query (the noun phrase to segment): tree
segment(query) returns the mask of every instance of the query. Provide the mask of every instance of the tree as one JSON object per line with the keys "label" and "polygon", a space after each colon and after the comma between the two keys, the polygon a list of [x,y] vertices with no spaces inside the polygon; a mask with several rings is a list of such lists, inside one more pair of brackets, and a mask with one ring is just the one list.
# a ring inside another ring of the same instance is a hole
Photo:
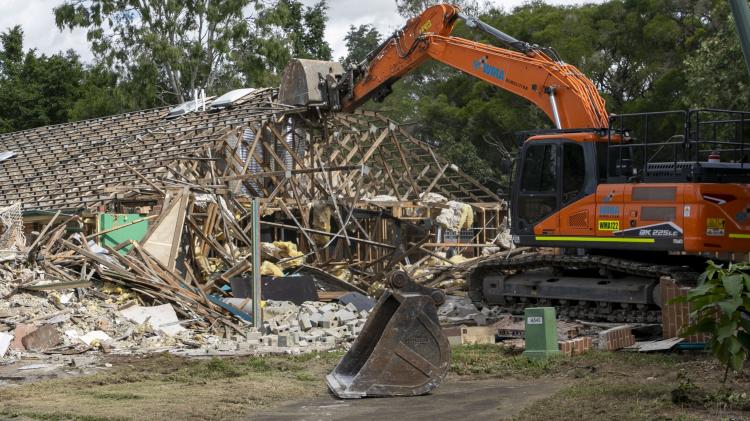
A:
{"label": "tree", "polygon": [[696,108],[720,108],[744,110],[750,109],[750,97],[745,94],[750,86],[750,78],[748,74],[747,67],[742,59],[743,55],[733,19],[725,2],[721,2],[712,10],[711,17],[712,33],[701,40],[700,46],[694,53],[687,56],[684,61],[687,72],[686,88],[686,99],[690,106]]}
{"label": "tree", "polygon": [[0,132],[23,130],[45,125],[64,123],[69,121],[103,116],[141,108],[142,104],[134,99],[139,97],[136,89],[104,66],[98,65],[90,67],[83,64],[73,50],[48,56],[38,54],[34,49],[24,52],[23,41],[23,32],[18,25],[0,34]]}
{"label": "tree", "polygon": [[338,60],[343,63],[360,63],[369,53],[377,48],[381,42],[381,35],[373,25],[367,24],[356,27],[351,24],[344,39],[346,43],[347,51],[347,56]]}
{"label": "tree", "polygon": [[278,0],[273,6],[260,9],[252,27],[250,36],[244,45],[233,52],[233,58],[238,72],[246,85],[263,87],[278,85],[281,73],[291,58],[302,58],[324,60],[331,60],[331,48],[324,39],[324,35],[327,18],[327,2],[323,0],[308,8],[296,0]]}
{"label": "tree", "polygon": [[247,40],[248,22],[244,15],[244,9],[252,4],[253,0],[225,0],[221,1],[201,0],[67,0],[54,10],[57,26],[61,29],[85,28],[95,57],[120,73],[156,73],[159,86],[158,97],[162,103],[181,102],[191,96],[194,89],[210,89],[216,82],[216,76],[229,60],[229,53]]}
{"label": "tree", "polygon": [[71,51],[50,56],[38,55],[35,50],[23,53],[23,32],[19,25],[0,34],[3,49],[0,53],[0,131],[4,132],[21,130],[39,126],[66,122],[70,117],[69,113],[75,102],[83,74],[84,68],[76,54]]}

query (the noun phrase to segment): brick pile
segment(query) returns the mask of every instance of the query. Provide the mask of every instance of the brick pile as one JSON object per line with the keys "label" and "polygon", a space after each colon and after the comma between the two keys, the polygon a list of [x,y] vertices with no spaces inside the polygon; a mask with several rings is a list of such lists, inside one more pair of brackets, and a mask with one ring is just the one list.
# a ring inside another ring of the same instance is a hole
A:
{"label": "brick pile", "polygon": [[561,352],[569,356],[582,354],[590,350],[593,345],[593,341],[591,337],[587,336],[585,336],[572,339],[558,342],[559,346]]}
{"label": "brick pile", "polygon": [[[674,298],[680,296],[686,296],[691,289],[690,287],[680,285],[675,281],[668,277],[661,277],[660,284],[662,303],[662,329],[664,338],[680,337],[680,331],[689,324],[691,308],[689,303],[681,303],[667,304]],[[700,343],[707,342],[709,338],[708,334],[701,333],[687,337],[685,342]]]}
{"label": "brick pile", "polygon": [[603,331],[599,333],[599,349],[603,350],[612,351],[618,350],[635,344],[635,339],[630,326],[626,325],[624,326],[620,326]]}

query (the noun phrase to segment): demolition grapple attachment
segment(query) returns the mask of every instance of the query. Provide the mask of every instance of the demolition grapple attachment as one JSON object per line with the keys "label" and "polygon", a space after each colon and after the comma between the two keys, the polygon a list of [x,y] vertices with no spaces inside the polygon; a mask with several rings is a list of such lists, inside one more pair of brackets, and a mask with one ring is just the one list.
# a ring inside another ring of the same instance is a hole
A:
{"label": "demolition grapple attachment", "polygon": [[397,272],[389,279],[389,286],[378,301],[363,328],[350,349],[332,372],[325,379],[331,391],[340,398],[348,398],[400,396],[413,396],[427,394],[439,386],[446,376],[450,361],[450,350],[448,341],[442,332],[437,315],[437,307],[445,301],[445,296],[441,291],[415,284],[405,272]]}

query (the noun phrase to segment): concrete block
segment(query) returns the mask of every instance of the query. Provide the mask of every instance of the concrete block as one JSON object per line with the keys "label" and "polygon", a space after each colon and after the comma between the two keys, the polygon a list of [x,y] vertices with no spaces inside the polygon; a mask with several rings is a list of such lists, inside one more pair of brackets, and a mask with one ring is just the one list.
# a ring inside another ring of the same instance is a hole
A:
{"label": "concrete block", "polygon": [[279,324],[271,329],[271,333],[277,334],[285,332],[289,330],[290,326],[290,325],[286,323],[281,323],[283,324]]}
{"label": "concrete block", "polygon": [[315,313],[310,316],[310,320],[313,327],[314,327],[318,326],[321,320],[323,320],[323,315],[320,313]]}
{"label": "concrete block", "polygon": [[351,320],[354,320],[356,317],[355,313],[351,312],[347,310],[340,310],[336,312],[336,317],[340,323],[341,324],[345,323]]}
{"label": "concrete block", "polygon": [[358,311],[357,307],[354,304],[350,302],[351,303],[346,304],[345,309],[346,309],[353,313],[357,313]]}
{"label": "concrete block", "polygon": [[262,341],[263,345],[268,346],[276,346],[278,342],[277,337],[277,335],[265,335],[262,337]]}
{"label": "concrete block", "polygon": [[368,315],[369,317],[369,312],[365,310],[361,310],[358,314],[358,317],[361,319],[367,319]]}
{"label": "concrete block", "polygon": [[246,340],[253,340],[260,341],[261,337],[262,337],[262,333],[256,331],[246,332]]}
{"label": "concrete block", "polygon": [[222,352],[227,352],[236,351],[238,348],[237,344],[232,342],[220,342],[216,344],[216,350]]}
{"label": "concrete block", "polygon": [[309,330],[309,335],[314,339],[316,339],[325,336],[325,332],[317,328],[314,329],[310,331]]}
{"label": "concrete block", "polygon": [[282,347],[288,347],[292,345],[291,337],[288,335],[278,335],[277,338],[277,346]]}
{"label": "concrete block", "polygon": [[299,324],[299,328],[304,331],[310,330],[313,327],[312,324],[310,317],[306,316],[301,316],[298,322]]}
{"label": "concrete block", "polygon": [[243,351],[249,351],[254,349],[258,347],[259,343],[258,341],[246,341],[242,342],[238,342],[238,350]]}

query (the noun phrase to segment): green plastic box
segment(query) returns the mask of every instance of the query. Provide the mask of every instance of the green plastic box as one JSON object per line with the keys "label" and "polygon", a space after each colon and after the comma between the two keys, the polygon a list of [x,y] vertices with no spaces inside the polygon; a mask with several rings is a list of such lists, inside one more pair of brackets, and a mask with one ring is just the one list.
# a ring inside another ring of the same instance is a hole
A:
{"label": "green plastic box", "polygon": [[526,308],[524,313],[525,331],[525,350],[523,354],[530,359],[538,360],[562,354],[559,350],[557,337],[556,316],[554,307],[539,307],[537,308]]}

